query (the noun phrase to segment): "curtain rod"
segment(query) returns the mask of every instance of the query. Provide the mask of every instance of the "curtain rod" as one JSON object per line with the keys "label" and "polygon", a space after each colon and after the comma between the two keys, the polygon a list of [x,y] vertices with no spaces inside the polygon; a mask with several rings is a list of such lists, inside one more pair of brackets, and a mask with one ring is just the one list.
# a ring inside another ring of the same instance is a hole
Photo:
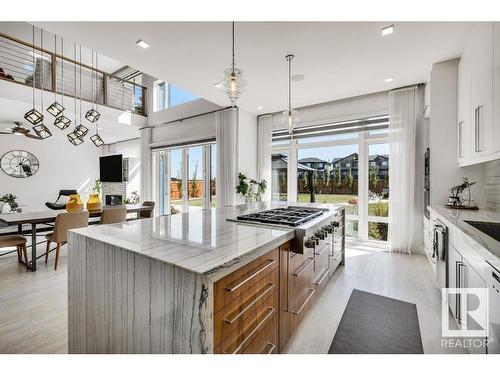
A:
{"label": "curtain rod", "polygon": [[127,139],[114,142],[110,143],[107,143],[104,145],[108,146],[116,144],[121,143],[127,142],[135,140],[140,140],[140,137],[135,137],[133,138]]}
{"label": "curtain rod", "polygon": [[189,116],[182,118],[166,122],[156,125],[146,126],[139,129],[140,130],[146,128],[152,128],[164,125],[166,125],[178,122],[183,122],[183,121],[195,118],[200,117],[218,112],[228,110],[226,109],[237,108],[235,109],[239,108],[235,106],[231,106],[223,108],[222,108],[194,115]]}

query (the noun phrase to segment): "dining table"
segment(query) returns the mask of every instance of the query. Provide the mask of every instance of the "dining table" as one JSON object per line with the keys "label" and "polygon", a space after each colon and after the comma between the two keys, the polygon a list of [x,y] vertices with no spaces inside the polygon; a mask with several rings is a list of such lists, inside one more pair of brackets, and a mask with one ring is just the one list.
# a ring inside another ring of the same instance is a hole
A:
{"label": "dining table", "polygon": [[[22,212],[4,213],[0,214],[0,223],[7,226],[17,226],[17,231],[19,234],[23,234],[23,225],[30,225],[29,235],[31,236],[31,245],[27,246],[31,248],[31,259],[29,262],[28,266],[31,271],[36,271],[37,265],[37,238],[37,225],[54,223],[58,214],[67,211],[61,210],[42,210],[44,211]],[[127,209],[127,214],[136,214],[136,219],[140,219],[140,213],[146,211],[150,211],[154,208],[152,206],[132,205],[125,205]],[[116,206],[104,206],[98,210],[89,210],[89,218],[93,218],[100,217],[103,209],[109,207],[118,207]]]}

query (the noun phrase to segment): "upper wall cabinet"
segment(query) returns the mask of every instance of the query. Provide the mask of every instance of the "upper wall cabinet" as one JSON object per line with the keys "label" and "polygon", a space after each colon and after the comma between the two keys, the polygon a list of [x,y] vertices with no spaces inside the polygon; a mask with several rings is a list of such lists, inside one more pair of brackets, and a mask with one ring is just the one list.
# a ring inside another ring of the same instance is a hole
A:
{"label": "upper wall cabinet", "polygon": [[457,129],[458,139],[457,156],[459,165],[463,166],[481,163],[500,158],[500,141],[498,137],[500,133],[500,109],[498,105],[500,101],[500,23],[487,22],[489,23],[479,23],[475,28],[461,58],[459,66],[458,89],[458,120]]}

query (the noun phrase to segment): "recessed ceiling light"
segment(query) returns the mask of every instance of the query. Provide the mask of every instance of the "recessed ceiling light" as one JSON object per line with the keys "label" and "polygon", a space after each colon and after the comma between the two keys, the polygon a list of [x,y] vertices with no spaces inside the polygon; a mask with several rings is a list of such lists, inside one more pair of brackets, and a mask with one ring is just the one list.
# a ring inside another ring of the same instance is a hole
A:
{"label": "recessed ceiling light", "polygon": [[394,81],[394,77],[389,77],[385,79],[385,82],[393,82]]}
{"label": "recessed ceiling light", "polygon": [[217,89],[222,89],[223,87],[223,86],[222,82],[216,82],[218,83],[214,83],[214,87],[219,88]]}
{"label": "recessed ceiling light", "polygon": [[143,40],[141,39],[136,42],[138,46],[139,46],[145,49],[150,47],[150,45],[146,42]]}
{"label": "recessed ceiling light", "polygon": [[394,25],[390,25],[390,26],[385,27],[381,29],[382,36],[385,36],[393,33],[394,31]]}
{"label": "recessed ceiling light", "polygon": [[291,77],[293,81],[301,81],[305,79],[305,75],[303,74],[293,74],[295,75],[291,75],[293,76]]}
{"label": "recessed ceiling light", "polygon": [[261,106],[257,106],[256,109],[259,110],[263,109],[263,107]]}

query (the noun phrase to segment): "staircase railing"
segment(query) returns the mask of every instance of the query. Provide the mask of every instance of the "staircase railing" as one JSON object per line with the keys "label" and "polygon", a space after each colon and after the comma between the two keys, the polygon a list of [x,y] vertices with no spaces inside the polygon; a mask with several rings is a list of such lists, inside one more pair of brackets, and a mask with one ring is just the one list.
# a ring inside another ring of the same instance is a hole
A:
{"label": "staircase railing", "polygon": [[[51,51],[34,46],[35,63],[33,67],[33,45],[29,43],[2,33],[0,33],[0,79],[32,87],[35,78],[35,87],[41,88],[42,69],[44,78],[43,86],[46,91],[61,93],[69,97],[74,97],[76,83],[76,92],[79,97],[80,90],[80,66],[82,75],[81,86],[82,100],[92,101],[92,92],[97,93],[97,100],[101,105],[142,115],[146,115],[145,101],[146,93],[146,88],[131,81],[124,80],[100,70],[93,70],[90,66],[82,64],[67,57],[56,54]],[[93,71],[98,84],[94,83],[94,90],[92,90],[92,82],[91,77]],[[77,78],[75,81],[75,64],[77,73]]]}

